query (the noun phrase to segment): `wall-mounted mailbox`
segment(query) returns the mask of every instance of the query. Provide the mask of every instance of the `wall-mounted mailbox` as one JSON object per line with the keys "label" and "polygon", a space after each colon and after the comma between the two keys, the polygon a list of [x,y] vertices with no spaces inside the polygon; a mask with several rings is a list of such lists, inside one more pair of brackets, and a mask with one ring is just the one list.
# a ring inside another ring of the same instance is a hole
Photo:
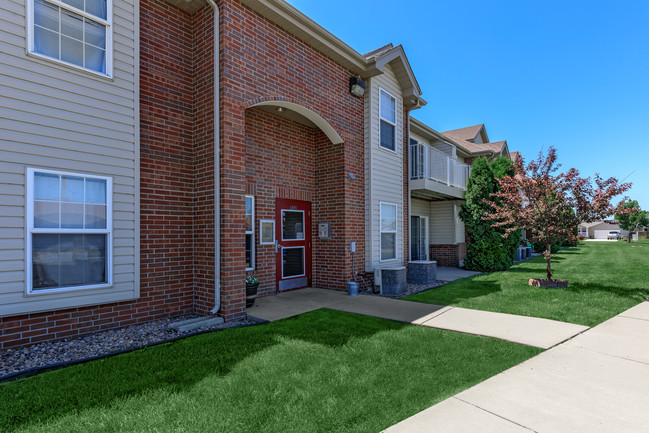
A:
{"label": "wall-mounted mailbox", "polygon": [[318,232],[319,238],[324,239],[328,239],[330,238],[331,228],[331,224],[329,223],[319,223],[318,226]]}

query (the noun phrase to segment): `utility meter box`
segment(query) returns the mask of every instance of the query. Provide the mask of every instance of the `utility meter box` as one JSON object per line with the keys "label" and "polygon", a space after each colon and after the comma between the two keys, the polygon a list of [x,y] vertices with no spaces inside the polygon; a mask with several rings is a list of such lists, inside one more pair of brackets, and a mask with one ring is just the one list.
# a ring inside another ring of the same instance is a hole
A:
{"label": "utility meter box", "polygon": [[331,235],[331,224],[329,223],[319,223],[318,226],[318,234],[320,239],[330,239]]}

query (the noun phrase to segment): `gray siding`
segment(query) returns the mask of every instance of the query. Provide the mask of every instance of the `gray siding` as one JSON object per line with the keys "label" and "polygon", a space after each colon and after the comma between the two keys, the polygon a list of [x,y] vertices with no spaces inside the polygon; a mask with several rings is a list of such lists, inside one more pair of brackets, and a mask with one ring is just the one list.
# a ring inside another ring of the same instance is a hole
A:
{"label": "gray siding", "polygon": [[[4,0],[0,6],[0,133],[0,316],[4,316],[105,303],[136,298],[139,294],[138,181],[139,153],[138,108],[138,4],[132,0],[113,0],[113,79],[103,78],[26,54],[25,0]],[[92,174],[111,177],[113,182],[113,286],[106,289],[70,291],[57,294],[42,294],[26,296],[25,277],[26,268],[26,171],[28,167]]]}
{"label": "gray siding", "polygon": [[430,228],[429,236],[431,244],[451,244],[455,243],[455,229],[454,206],[454,202],[450,201],[443,201],[441,202],[431,202],[430,209],[431,209]]}
{"label": "gray siding", "polygon": [[[403,240],[404,202],[403,185],[403,108],[402,91],[396,76],[389,65],[385,69],[385,73],[370,79],[368,83],[368,93],[366,99],[366,224],[368,228],[366,233],[366,270],[370,271],[375,268],[393,266],[404,262]],[[389,261],[380,262],[380,228],[379,223],[381,202],[387,202],[397,204],[397,259]],[[380,148],[379,92],[381,88],[396,98],[396,152]]]}

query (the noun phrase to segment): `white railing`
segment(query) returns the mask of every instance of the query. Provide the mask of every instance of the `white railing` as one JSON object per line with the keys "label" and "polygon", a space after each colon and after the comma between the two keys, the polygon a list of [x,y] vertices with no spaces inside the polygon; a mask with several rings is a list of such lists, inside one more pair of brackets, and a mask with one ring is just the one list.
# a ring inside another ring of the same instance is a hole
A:
{"label": "white railing", "polygon": [[410,143],[411,173],[411,179],[430,179],[444,184],[462,189],[466,189],[466,185],[470,170],[470,166],[466,164],[459,162],[441,151],[429,145],[422,143]]}

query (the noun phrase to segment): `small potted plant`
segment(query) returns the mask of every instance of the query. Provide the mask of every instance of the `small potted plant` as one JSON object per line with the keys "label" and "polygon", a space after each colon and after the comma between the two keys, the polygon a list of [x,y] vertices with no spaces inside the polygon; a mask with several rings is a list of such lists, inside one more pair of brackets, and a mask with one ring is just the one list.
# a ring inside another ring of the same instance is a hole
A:
{"label": "small potted plant", "polygon": [[253,306],[257,295],[258,289],[260,282],[256,277],[252,275],[248,275],[246,278],[246,307],[249,308]]}

